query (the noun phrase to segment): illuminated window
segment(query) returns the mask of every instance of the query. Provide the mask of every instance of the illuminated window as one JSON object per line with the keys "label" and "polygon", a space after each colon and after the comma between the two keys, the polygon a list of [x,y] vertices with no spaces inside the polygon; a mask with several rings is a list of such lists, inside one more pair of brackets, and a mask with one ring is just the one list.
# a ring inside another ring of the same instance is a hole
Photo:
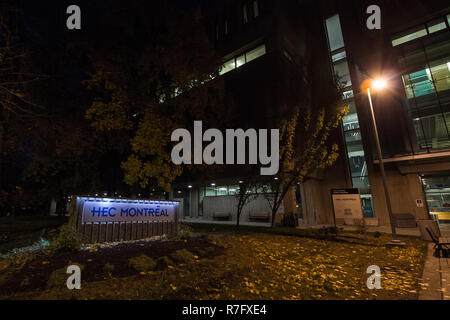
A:
{"label": "illuminated window", "polygon": [[236,185],[232,185],[234,186],[229,186],[228,189],[228,194],[231,195],[236,195],[238,192],[238,188],[240,188]]}
{"label": "illuminated window", "polygon": [[237,57],[236,60],[236,68],[238,68],[246,63],[245,60],[245,56],[244,54],[242,55]]}
{"label": "illuminated window", "polygon": [[427,35],[427,31],[426,28],[421,26],[417,29],[408,31],[406,35],[395,37],[392,42],[392,46],[397,46],[404,43],[423,37]]}
{"label": "illuminated window", "polygon": [[337,62],[346,58],[346,53],[344,50],[343,52],[337,53],[332,56],[332,61],[333,63]]}
{"label": "illuminated window", "polygon": [[227,196],[228,194],[228,188],[225,186],[219,186],[221,187],[217,187],[217,196]]}
{"label": "illuminated window", "polygon": [[258,47],[238,56],[238,57],[229,60],[224,63],[220,72],[220,76],[226,73],[242,66],[247,63],[260,57],[266,54],[266,48],[264,43],[263,45],[259,46]]}
{"label": "illuminated window", "polygon": [[254,16],[255,18],[259,16],[259,10],[258,1],[256,0],[253,1],[253,6]]}
{"label": "illuminated window", "polygon": [[434,62],[430,63],[430,67],[431,73],[433,77],[434,83],[435,88],[437,92],[444,92],[450,90],[450,56],[449,58]]}
{"label": "illuminated window", "polygon": [[441,30],[446,29],[447,26],[445,20],[442,18],[438,20],[436,20],[427,24],[428,31],[430,34]]}
{"label": "illuminated window", "polygon": [[344,47],[344,42],[340,23],[339,16],[340,15],[336,15],[326,20],[326,25],[330,50],[330,51],[334,51],[340,49]]}
{"label": "illuminated window", "polygon": [[225,62],[220,72],[220,75],[222,75],[236,68],[235,60],[234,58]]}
{"label": "illuminated window", "polygon": [[247,7],[245,3],[244,2],[243,9],[243,15],[244,23],[247,23],[248,21]]}
{"label": "illuminated window", "polygon": [[352,85],[350,77],[350,73],[347,61],[344,61],[334,64],[335,74],[339,77],[340,83],[341,83],[343,87],[348,87]]}
{"label": "illuminated window", "polygon": [[213,187],[206,187],[205,190],[205,196],[208,197],[212,196],[216,196],[216,189]]}
{"label": "illuminated window", "polygon": [[256,48],[246,53],[246,61],[247,63],[262,56],[266,54],[266,48],[264,43],[263,45],[259,46]]}

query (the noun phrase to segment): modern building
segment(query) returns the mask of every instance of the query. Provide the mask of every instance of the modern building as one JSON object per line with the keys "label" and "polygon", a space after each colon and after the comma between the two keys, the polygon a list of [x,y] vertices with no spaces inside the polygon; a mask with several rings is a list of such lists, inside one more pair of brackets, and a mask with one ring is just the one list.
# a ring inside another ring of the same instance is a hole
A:
{"label": "modern building", "polygon": [[[286,93],[286,74],[293,72],[303,73],[301,60],[311,56],[327,67],[329,77],[335,75],[340,78],[344,89],[344,99],[350,106],[350,111],[333,137],[340,144],[341,156],[332,168],[316,172],[316,177],[299,186],[296,192],[301,225],[326,225],[334,222],[330,190],[336,188],[359,188],[361,193],[361,203],[364,215],[381,226],[389,226],[389,218],[375,145],[374,132],[369,111],[369,101],[363,86],[367,79],[382,77],[387,80],[388,88],[372,95],[393,213],[408,213],[419,219],[435,218],[442,223],[450,223],[450,6],[447,1],[409,1],[406,8],[404,1],[333,0],[313,1],[229,0],[216,2],[208,7],[208,26],[218,51],[224,58],[224,67],[221,72],[229,96],[233,98],[233,103],[247,114],[258,114],[258,109],[284,105],[280,100]],[[215,212],[229,212],[235,218],[235,194],[240,182],[232,178],[222,180],[183,182],[175,186],[173,197],[184,198],[184,217],[213,222]],[[366,23],[371,14],[366,12],[370,5],[378,5],[381,10],[381,29],[369,29]],[[262,195],[245,209],[241,222],[249,221],[250,212],[269,210]],[[236,120],[236,127],[246,127],[246,116]],[[316,38],[313,48],[306,39],[312,34]],[[274,116],[283,110],[274,107]],[[304,12],[314,13],[305,18]]]}

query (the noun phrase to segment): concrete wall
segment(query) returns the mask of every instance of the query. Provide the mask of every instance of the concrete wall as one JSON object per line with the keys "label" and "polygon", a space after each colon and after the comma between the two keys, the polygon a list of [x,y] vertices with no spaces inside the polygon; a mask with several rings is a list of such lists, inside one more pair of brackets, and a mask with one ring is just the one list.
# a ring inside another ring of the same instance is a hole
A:
{"label": "concrete wall", "polygon": [[[237,206],[238,200],[236,196],[219,196],[215,197],[205,197],[203,200],[203,220],[213,220],[213,212],[230,212],[232,216],[232,221],[236,221],[237,210]],[[245,222],[249,221],[249,212],[267,212],[270,216],[271,211],[268,203],[266,199],[262,195],[258,195],[256,199],[253,200],[246,204],[243,209],[241,215],[240,221]],[[279,207],[278,213],[284,212],[283,204]]]}
{"label": "concrete wall", "polygon": [[321,170],[317,172],[314,179],[310,179],[301,185],[302,208],[303,216],[303,225],[327,224],[330,225],[334,224],[333,208],[331,198],[331,189],[348,188],[352,187],[351,182],[349,178],[347,165],[345,161],[344,155],[341,155],[335,165],[331,168]]}
{"label": "concrete wall", "polygon": [[[417,207],[416,200],[419,199],[425,204],[425,201],[423,189],[418,174],[411,174],[401,175],[398,171],[393,168],[389,168],[386,172],[387,182],[391,203],[392,211],[394,214],[399,213],[409,213],[414,215],[418,219],[427,219],[428,217],[427,209],[425,205],[421,208]],[[379,224],[382,226],[389,226],[390,222],[381,175],[377,169],[370,177],[370,181],[372,186],[372,192],[375,215],[379,220]]]}

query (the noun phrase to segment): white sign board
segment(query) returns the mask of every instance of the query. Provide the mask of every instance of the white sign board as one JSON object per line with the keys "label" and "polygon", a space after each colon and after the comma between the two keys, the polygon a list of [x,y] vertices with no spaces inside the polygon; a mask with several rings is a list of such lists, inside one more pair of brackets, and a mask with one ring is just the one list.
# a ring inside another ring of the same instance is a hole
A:
{"label": "white sign board", "polygon": [[335,219],[345,219],[346,222],[348,218],[349,219],[363,219],[362,206],[360,196],[359,189],[335,189],[331,190]]}

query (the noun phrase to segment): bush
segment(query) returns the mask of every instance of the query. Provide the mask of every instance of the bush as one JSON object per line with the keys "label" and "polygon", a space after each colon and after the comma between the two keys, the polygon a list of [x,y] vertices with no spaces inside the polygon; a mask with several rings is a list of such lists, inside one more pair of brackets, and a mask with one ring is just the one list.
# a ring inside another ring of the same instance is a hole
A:
{"label": "bush", "polygon": [[69,261],[68,266],[58,269],[54,270],[50,275],[48,280],[47,281],[46,287],[47,289],[58,288],[66,288],[67,286],[67,280],[70,275],[71,274],[67,274],[67,269],[69,265],[73,265],[74,264],[79,266],[82,271],[84,269],[84,265],[76,263]]}
{"label": "bush", "polygon": [[51,252],[74,252],[80,250],[81,246],[81,239],[74,228],[66,224],[59,228],[59,233],[54,237],[50,240],[50,244],[49,248]]}
{"label": "bush", "polygon": [[186,224],[180,223],[180,227],[179,234],[180,238],[184,239],[185,238],[189,238],[191,237],[193,232],[193,228],[190,226]]}
{"label": "bush", "polygon": [[144,254],[142,254],[135,257],[129,259],[129,266],[135,269],[136,271],[141,272],[146,272],[151,270],[155,268],[156,264],[155,260],[151,258]]}
{"label": "bush", "polygon": [[162,256],[157,259],[157,267],[160,269],[164,269],[168,267],[169,265],[173,265],[173,261],[168,257],[166,256]]}
{"label": "bush", "polygon": [[171,254],[172,259],[177,262],[184,263],[194,260],[194,256],[191,252],[186,249],[180,249],[182,250],[178,250]]}
{"label": "bush", "polygon": [[114,265],[110,263],[106,263],[103,267],[103,271],[106,273],[110,274],[115,270],[115,266]]}

